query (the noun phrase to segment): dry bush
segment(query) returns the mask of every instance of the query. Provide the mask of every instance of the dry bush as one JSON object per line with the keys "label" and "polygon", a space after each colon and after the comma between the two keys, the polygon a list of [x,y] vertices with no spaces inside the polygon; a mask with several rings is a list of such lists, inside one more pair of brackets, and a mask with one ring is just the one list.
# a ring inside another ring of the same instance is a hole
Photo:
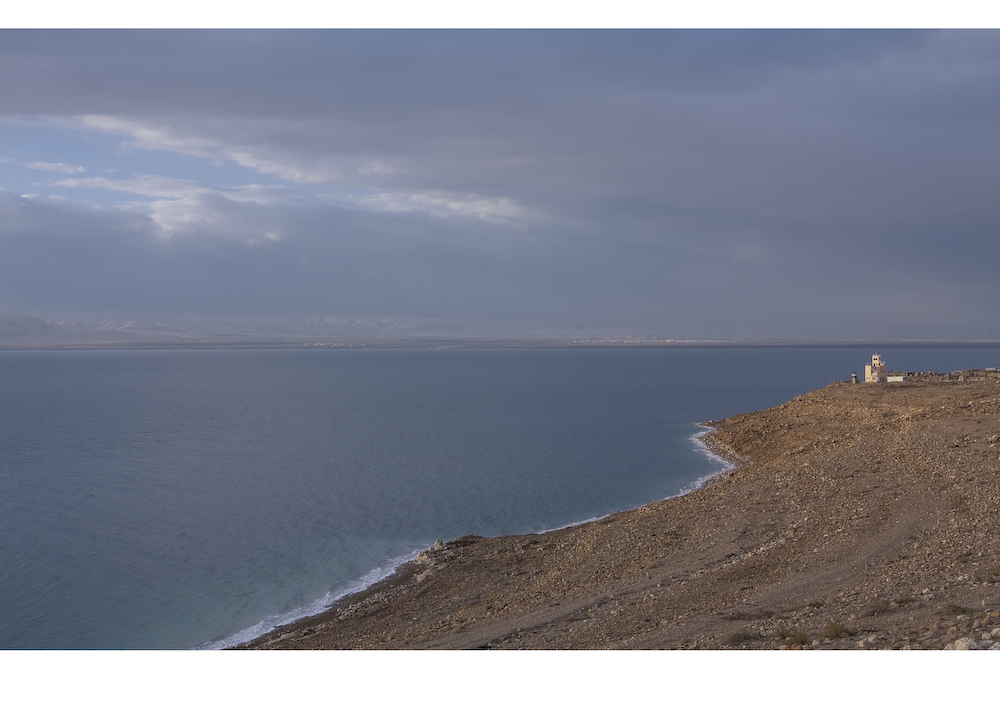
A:
{"label": "dry bush", "polygon": [[846,626],[834,621],[830,621],[822,633],[822,637],[829,639],[835,639],[840,637],[844,634],[853,635],[857,632],[849,630]]}
{"label": "dry bush", "polygon": [[726,645],[738,645],[757,640],[759,635],[746,629],[741,629],[729,634],[725,640]]}
{"label": "dry bush", "polygon": [[868,617],[877,615],[881,613],[885,613],[889,608],[890,602],[883,598],[875,598],[862,614],[864,616]]}
{"label": "dry bush", "polygon": [[775,631],[775,636],[789,646],[798,645],[806,645],[809,641],[809,637],[803,632],[797,629],[790,628],[783,622],[779,622]]}
{"label": "dry bush", "polygon": [[971,615],[973,614],[973,610],[953,603],[949,603],[940,609],[938,613],[944,616]]}

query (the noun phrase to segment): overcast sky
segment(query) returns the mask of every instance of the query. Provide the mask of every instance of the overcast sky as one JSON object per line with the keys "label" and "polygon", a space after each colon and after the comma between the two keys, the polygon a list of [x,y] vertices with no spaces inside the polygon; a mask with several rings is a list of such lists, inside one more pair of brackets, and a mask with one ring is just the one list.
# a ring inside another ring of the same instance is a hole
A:
{"label": "overcast sky", "polygon": [[0,314],[65,314],[76,312],[375,315],[460,320],[482,333],[626,333],[675,337],[1000,339],[1000,31],[107,31],[0,31]]}

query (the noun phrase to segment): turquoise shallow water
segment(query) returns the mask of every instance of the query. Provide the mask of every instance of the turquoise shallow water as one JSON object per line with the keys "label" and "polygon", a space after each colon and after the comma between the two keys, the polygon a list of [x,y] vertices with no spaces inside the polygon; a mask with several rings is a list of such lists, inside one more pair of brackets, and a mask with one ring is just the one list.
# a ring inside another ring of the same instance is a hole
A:
{"label": "turquoise shallow water", "polygon": [[[658,349],[0,352],[0,648],[168,648],[217,647],[304,612],[391,569],[391,560],[462,533],[492,535],[541,531],[674,495],[720,467],[691,441],[700,421],[771,406],[861,369],[872,352],[860,349]],[[941,371],[998,364],[997,349],[884,349],[890,368]]]}

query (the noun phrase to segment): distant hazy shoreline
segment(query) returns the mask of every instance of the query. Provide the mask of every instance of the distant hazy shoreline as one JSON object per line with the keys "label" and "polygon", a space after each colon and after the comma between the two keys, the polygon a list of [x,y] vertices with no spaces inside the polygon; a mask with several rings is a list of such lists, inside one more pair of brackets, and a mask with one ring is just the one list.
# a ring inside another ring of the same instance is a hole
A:
{"label": "distant hazy shoreline", "polygon": [[851,348],[864,347],[889,349],[894,348],[1000,348],[1000,341],[818,341],[782,341],[778,342],[756,341],[652,340],[587,340],[513,338],[509,339],[438,339],[343,341],[251,341],[143,342],[0,343],[0,351],[119,350],[253,350],[293,349],[298,350],[333,349],[423,349],[446,348],[482,349],[505,348]]}
{"label": "distant hazy shoreline", "polygon": [[735,347],[858,347],[886,348],[901,347],[1000,347],[1000,340],[806,339],[770,337],[671,336],[647,332],[554,330],[487,331],[456,320],[380,315],[176,315],[164,316],[117,313],[81,314],[65,317],[0,314],[0,350],[157,350],[186,349],[443,348],[566,348]]}

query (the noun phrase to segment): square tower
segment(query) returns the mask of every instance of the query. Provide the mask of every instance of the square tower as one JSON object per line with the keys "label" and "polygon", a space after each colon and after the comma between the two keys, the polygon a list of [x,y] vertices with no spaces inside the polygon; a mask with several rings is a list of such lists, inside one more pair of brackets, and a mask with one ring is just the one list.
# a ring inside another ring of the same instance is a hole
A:
{"label": "square tower", "polygon": [[886,365],[882,360],[879,354],[872,355],[872,363],[865,366],[865,383],[879,383],[887,381],[887,370]]}

